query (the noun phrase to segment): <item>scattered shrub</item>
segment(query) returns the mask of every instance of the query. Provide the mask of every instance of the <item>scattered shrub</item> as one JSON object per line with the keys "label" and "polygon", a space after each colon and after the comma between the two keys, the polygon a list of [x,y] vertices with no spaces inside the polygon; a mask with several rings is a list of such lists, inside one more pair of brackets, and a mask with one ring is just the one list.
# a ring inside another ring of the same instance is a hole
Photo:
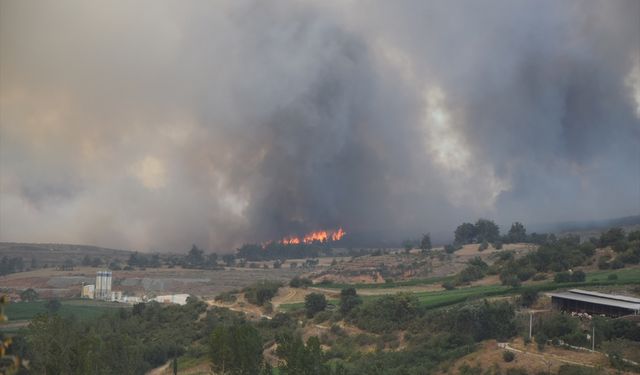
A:
{"label": "scattered shrub", "polygon": [[237,296],[231,292],[224,292],[217,295],[214,299],[215,301],[228,303],[232,303],[236,301],[237,300]]}
{"label": "scattered shrub", "polygon": [[584,282],[586,279],[586,274],[582,271],[578,270],[578,271],[571,272],[567,272],[565,271],[556,273],[554,280],[556,283],[579,282]]}
{"label": "scattered shrub", "polygon": [[313,281],[308,278],[301,277],[297,276],[296,276],[290,280],[289,285],[290,287],[301,288],[306,288],[313,285]]}
{"label": "scattered shrub", "polygon": [[488,249],[489,245],[487,241],[483,241],[478,248],[478,251],[482,252],[483,251],[487,249]]}
{"label": "scattered shrub", "polygon": [[534,290],[526,290],[521,294],[520,299],[520,301],[523,306],[528,307],[532,306],[537,300],[539,296],[538,297],[538,292]]}
{"label": "scattered shrub", "polygon": [[274,281],[262,281],[251,285],[243,289],[247,301],[255,305],[261,306],[272,299],[276,295],[278,290],[282,285],[280,282]]}
{"label": "scattered shrub", "polygon": [[540,281],[545,280],[547,279],[547,275],[542,273],[537,273],[539,274],[534,275],[532,279],[534,281]]}
{"label": "scattered shrub", "polygon": [[504,351],[503,354],[503,360],[506,362],[512,362],[515,358],[515,354],[512,352],[508,351]]}
{"label": "scattered shrub", "polygon": [[445,289],[447,290],[451,290],[455,289],[455,284],[451,281],[444,281],[441,286]]}
{"label": "scattered shrub", "polygon": [[344,315],[348,314],[352,310],[356,307],[362,304],[362,300],[357,294],[355,288],[345,288],[341,290],[340,301],[340,312]]}
{"label": "scattered shrub", "polygon": [[326,298],[323,294],[319,293],[309,293],[305,298],[305,308],[307,317],[312,317],[316,314],[322,311],[326,308],[327,304]]}
{"label": "scattered shrub", "polygon": [[545,345],[547,344],[548,338],[543,332],[540,332],[534,336],[537,346],[540,351],[544,350]]}
{"label": "scattered shrub", "polygon": [[608,269],[610,268],[609,259],[610,261],[610,256],[606,255],[600,257],[597,264],[599,269],[603,270]]}
{"label": "scattered shrub", "polygon": [[620,257],[616,257],[613,261],[610,262],[610,268],[613,269],[619,269],[624,268],[625,264],[618,258]]}

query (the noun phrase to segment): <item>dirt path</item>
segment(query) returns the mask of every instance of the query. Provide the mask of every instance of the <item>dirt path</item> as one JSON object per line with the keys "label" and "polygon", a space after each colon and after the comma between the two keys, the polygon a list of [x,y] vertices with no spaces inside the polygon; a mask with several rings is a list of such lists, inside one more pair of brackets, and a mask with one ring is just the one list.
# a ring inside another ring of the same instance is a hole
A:
{"label": "dirt path", "polygon": [[291,303],[291,301],[295,299],[297,293],[299,292],[295,288],[285,287],[280,289],[282,290],[273,298],[271,302],[275,310],[282,304]]}
{"label": "dirt path", "polygon": [[226,303],[218,301],[212,300],[206,300],[205,302],[210,306],[214,306],[219,307],[226,308],[233,311],[244,313],[248,319],[254,320],[258,320],[264,318],[271,319],[271,316],[265,314],[261,311],[259,307],[249,303],[244,297],[245,296],[241,294],[236,297],[238,298],[235,302],[231,303]]}
{"label": "dirt path", "polygon": [[552,363],[553,361],[557,361],[562,362],[568,364],[588,367],[595,368],[599,363],[593,364],[584,362],[584,360],[580,361],[580,362],[567,359],[559,355],[551,353],[544,353],[546,352],[538,353],[518,349],[511,346],[507,343],[498,343],[498,346],[508,351],[535,357],[540,358],[546,364]]}
{"label": "dirt path", "polygon": [[171,364],[171,360],[170,360],[163,365],[154,369],[153,369],[146,373],[146,375],[163,375],[169,368]]}

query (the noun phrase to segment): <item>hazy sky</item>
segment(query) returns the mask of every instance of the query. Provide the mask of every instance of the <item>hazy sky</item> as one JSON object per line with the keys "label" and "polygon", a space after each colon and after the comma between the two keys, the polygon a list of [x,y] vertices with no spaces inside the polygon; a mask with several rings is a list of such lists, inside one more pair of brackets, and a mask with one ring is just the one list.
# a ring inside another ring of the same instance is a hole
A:
{"label": "hazy sky", "polygon": [[208,250],[227,250],[245,241],[264,241],[311,230],[343,227],[350,235],[395,240],[425,232],[450,233],[458,222],[484,216],[504,224],[518,219],[526,223],[603,218],[640,214],[640,1],[516,1],[408,1],[298,1],[62,1],[0,0],[0,241],[71,242],[142,250],[181,251],[196,243]]}

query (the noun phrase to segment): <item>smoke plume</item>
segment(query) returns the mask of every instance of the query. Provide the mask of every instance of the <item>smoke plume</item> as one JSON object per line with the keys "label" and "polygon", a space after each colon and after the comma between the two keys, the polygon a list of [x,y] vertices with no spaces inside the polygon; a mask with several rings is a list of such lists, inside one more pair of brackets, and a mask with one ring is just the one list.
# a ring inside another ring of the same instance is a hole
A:
{"label": "smoke plume", "polygon": [[0,2],[0,240],[84,243],[141,250],[177,251],[196,243],[210,251],[226,251],[243,242],[269,240],[320,229],[344,228],[352,239],[396,240],[425,232],[450,233],[458,222],[484,216],[506,225],[512,221],[541,222],[607,218],[640,213],[640,2],[636,1],[399,1],[301,1],[297,0],[189,2],[167,1],[106,2],[9,0]]}

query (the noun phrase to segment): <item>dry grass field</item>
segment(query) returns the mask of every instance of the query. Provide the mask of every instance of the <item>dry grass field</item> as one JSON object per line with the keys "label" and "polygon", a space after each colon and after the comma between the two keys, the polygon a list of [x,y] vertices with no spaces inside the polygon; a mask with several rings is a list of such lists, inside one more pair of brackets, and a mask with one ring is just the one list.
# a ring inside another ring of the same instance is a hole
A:
{"label": "dry grass field", "polygon": [[[113,271],[113,290],[119,290],[133,295],[154,294],[187,293],[206,298],[210,298],[222,292],[241,288],[260,280],[277,280],[285,282],[301,272],[300,270],[285,268],[277,269],[229,268],[218,270],[185,269],[178,267],[174,268],[148,268],[144,270],[118,271]],[[73,270],[65,271],[49,268],[11,274],[0,277],[0,288],[10,293],[17,293],[28,288],[33,288],[43,297],[71,298],[79,296],[83,284],[95,284],[95,275],[99,268],[85,267],[77,267]]]}
{"label": "dry grass field", "polygon": [[539,351],[535,344],[524,345],[523,339],[518,338],[508,344],[508,349],[515,354],[515,359],[511,362],[504,362],[503,355],[506,349],[501,347],[494,339],[483,343],[480,349],[458,360],[441,374],[458,374],[460,367],[466,364],[471,367],[480,367],[484,370],[497,367],[503,372],[512,368],[525,368],[529,374],[552,372],[556,374],[561,365],[578,365],[593,368],[603,368],[604,373],[609,374],[620,373],[608,367],[608,360],[604,354],[585,351],[579,351],[550,346],[546,346],[544,351]]}

